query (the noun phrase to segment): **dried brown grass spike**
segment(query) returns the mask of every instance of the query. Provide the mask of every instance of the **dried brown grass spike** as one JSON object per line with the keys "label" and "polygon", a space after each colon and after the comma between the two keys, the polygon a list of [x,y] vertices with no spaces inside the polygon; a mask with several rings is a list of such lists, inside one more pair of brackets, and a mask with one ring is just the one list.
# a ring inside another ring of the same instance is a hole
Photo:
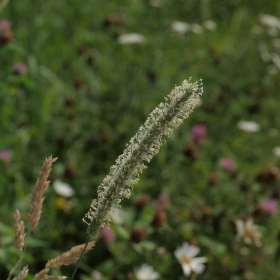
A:
{"label": "dried brown grass spike", "polygon": [[45,280],[62,280],[68,278],[65,276],[51,276],[47,275],[44,279]]}
{"label": "dried brown grass spike", "polygon": [[24,222],[21,220],[20,222],[20,213],[18,209],[17,208],[14,214],[15,228],[15,244],[18,249],[18,250],[22,251],[24,244],[24,236],[25,238],[24,227],[25,229]]}
{"label": "dried brown grass spike", "polygon": [[50,181],[47,181],[47,179],[51,170],[52,164],[54,162],[58,159],[56,158],[52,159],[52,156],[51,156],[47,158],[43,164],[42,169],[36,183],[34,192],[33,193],[31,197],[31,201],[32,207],[29,214],[29,222],[31,226],[31,229],[35,228],[38,225],[41,214],[42,205],[44,200],[43,193],[45,192],[49,185]]}
{"label": "dried brown grass spike", "polygon": [[51,268],[45,268],[35,275],[34,280],[62,280],[68,278],[64,276],[52,276],[48,275],[48,273],[50,269]]}
{"label": "dried brown grass spike", "polygon": [[[64,253],[62,255],[48,261],[48,262],[46,265],[47,268],[58,268],[63,265],[69,265],[73,263],[77,260],[79,259],[84,248],[85,244],[81,244],[83,245],[76,246],[71,248],[71,250]],[[95,245],[95,241],[91,241],[93,242],[89,242],[85,251],[85,253],[86,253],[92,249]]]}
{"label": "dried brown grass spike", "polygon": [[28,266],[27,266],[23,267],[23,268],[19,275],[13,278],[12,280],[21,280],[25,279],[28,274],[29,268],[28,270]]}
{"label": "dried brown grass spike", "polygon": [[40,271],[40,272],[35,275],[34,280],[42,280],[46,278],[47,276],[48,278],[48,273],[50,269],[48,268],[46,268]]}

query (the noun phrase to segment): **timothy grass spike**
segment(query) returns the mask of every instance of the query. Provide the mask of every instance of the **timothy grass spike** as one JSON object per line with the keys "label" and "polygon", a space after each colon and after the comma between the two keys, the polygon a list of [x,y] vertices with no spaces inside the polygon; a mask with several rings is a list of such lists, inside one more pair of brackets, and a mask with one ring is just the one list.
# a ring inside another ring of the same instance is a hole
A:
{"label": "timothy grass spike", "polygon": [[116,164],[111,167],[109,173],[98,188],[98,198],[93,200],[89,210],[85,217],[89,220],[88,226],[87,233],[91,236],[96,236],[102,226],[109,223],[114,214],[114,206],[118,206],[123,198],[129,198],[130,194],[130,188],[133,189],[133,185],[138,182],[140,173],[147,167],[143,162],[149,162],[158,152],[165,140],[161,138],[165,135],[170,137],[174,129],[178,127],[189,115],[194,109],[203,91],[202,81],[191,83],[190,79],[183,81],[181,86],[177,86],[165,99],[165,103],[160,103],[159,106],[152,111],[143,126],[141,126],[135,136],[131,138],[130,143],[121,155],[116,159]]}

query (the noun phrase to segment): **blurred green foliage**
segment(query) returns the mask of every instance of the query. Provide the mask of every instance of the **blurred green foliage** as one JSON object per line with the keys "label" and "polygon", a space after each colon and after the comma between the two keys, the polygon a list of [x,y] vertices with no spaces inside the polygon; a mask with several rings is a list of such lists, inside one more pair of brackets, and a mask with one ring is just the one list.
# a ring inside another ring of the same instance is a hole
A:
{"label": "blurred green foliage", "polygon": [[[29,264],[30,276],[43,269],[47,260],[85,241],[86,227],[82,219],[96,193],[98,186],[114,161],[154,107],[177,85],[190,76],[195,80],[202,78],[205,92],[201,104],[190,117],[173,135],[150,164],[133,191],[131,199],[122,203],[122,222],[111,224],[117,239],[109,244],[100,239],[94,249],[84,257],[76,278],[86,280],[93,279],[92,270],[100,271],[103,279],[132,279],[131,272],[143,263],[151,264],[161,275],[161,279],[186,279],[173,251],[185,241],[201,247],[200,255],[208,258],[207,269],[196,279],[257,279],[277,279],[279,275],[279,214],[272,216],[260,209],[261,201],[280,198],[279,161],[271,149],[279,144],[280,113],[279,108],[280,73],[269,74],[266,62],[261,59],[258,46],[264,39],[268,43],[274,38],[255,36],[252,31],[262,13],[278,16],[280,12],[280,2],[272,0],[241,1],[237,0],[219,1],[210,0],[166,1],[159,7],[152,7],[149,1],[64,1],[15,1],[11,0],[0,16],[10,22],[13,40],[0,48],[0,150],[12,152],[10,161],[0,160],[0,210],[1,214],[0,233],[0,279],[5,279],[20,255],[13,244],[13,211],[18,208],[24,221],[28,220],[29,200],[44,158],[52,154],[60,159],[54,164],[51,181],[58,179],[71,185],[75,192],[73,197],[63,198],[56,194],[51,184],[47,192],[40,223],[30,238],[24,264]],[[235,219],[253,217],[263,233],[262,248],[247,245],[236,239]],[[212,20],[218,25],[215,31],[204,30],[200,35],[190,31],[182,35],[171,31],[171,22],[178,21],[201,24],[207,20]],[[157,209],[155,202],[161,193],[169,194],[170,203],[164,210],[160,227],[153,221]],[[117,37],[127,33],[140,33],[146,37],[145,44],[119,45]],[[205,142],[191,144],[190,135],[192,127],[201,123],[208,129]],[[237,124],[241,120],[254,121],[261,126],[260,132],[250,133],[238,129]],[[235,172],[227,172],[219,166],[220,158],[233,157],[237,166]],[[28,71],[22,75],[13,74],[12,65],[18,62],[26,63]],[[74,268],[63,267],[52,274],[70,276]],[[138,241],[132,236],[139,229],[146,233]],[[117,23],[111,20],[116,16],[120,19]]]}

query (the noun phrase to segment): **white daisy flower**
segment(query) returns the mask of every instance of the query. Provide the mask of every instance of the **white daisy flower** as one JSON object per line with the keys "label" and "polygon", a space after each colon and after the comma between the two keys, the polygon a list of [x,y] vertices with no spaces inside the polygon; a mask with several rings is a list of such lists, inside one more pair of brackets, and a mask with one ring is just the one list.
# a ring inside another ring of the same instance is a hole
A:
{"label": "white daisy flower", "polygon": [[197,34],[200,34],[204,32],[202,31],[204,31],[202,26],[198,24],[192,24],[191,27],[191,31]]}
{"label": "white daisy flower", "polygon": [[203,23],[204,28],[209,29],[207,30],[213,31],[217,29],[217,25],[214,21],[210,20],[208,20]]}
{"label": "white daisy flower", "polygon": [[154,271],[153,267],[146,264],[143,264],[142,266],[137,269],[134,270],[134,273],[137,280],[154,280],[158,279],[160,275],[159,274],[158,272]]}
{"label": "white daisy flower", "polygon": [[182,35],[185,33],[190,30],[190,26],[187,22],[175,21],[171,24],[171,28],[173,32],[174,30],[174,32],[179,34]]}
{"label": "white daisy flower", "polygon": [[176,257],[181,264],[185,275],[188,276],[190,275],[192,271],[198,274],[203,272],[203,271],[205,267],[203,263],[207,261],[207,257],[202,257],[194,258],[198,253],[200,249],[186,242],[180,247],[178,248],[177,249],[174,253]]}
{"label": "white daisy flower", "polygon": [[251,121],[240,121],[237,123],[237,127],[242,130],[249,132],[256,132],[260,131],[260,125],[255,122]]}
{"label": "white daisy flower", "polygon": [[241,220],[237,220],[235,223],[237,228],[237,238],[239,238],[243,237],[245,243],[250,244],[251,244],[253,240],[256,245],[257,246],[261,246],[261,244],[260,240],[261,234],[257,225],[254,225],[253,220],[254,219],[249,219],[245,222]]}
{"label": "white daisy flower", "polygon": [[132,33],[128,34],[124,34],[119,36],[118,38],[118,42],[121,44],[140,44],[145,43],[146,39],[145,38],[142,34],[136,33]]}
{"label": "white daisy flower", "polygon": [[53,185],[53,187],[56,193],[64,197],[69,197],[73,195],[74,193],[74,191],[70,185],[61,181],[57,180],[56,180]]}
{"label": "white daisy flower", "polygon": [[275,146],[277,147],[274,147],[272,151],[273,153],[276,157],[280,157],[280,146]]}
{"label": "white daisy flower", "polygon": [[264,25],[268,27],[276,28],[280,29],[280,19],[271,15],[263,14],[261,14],[259,18],[260,22]]}

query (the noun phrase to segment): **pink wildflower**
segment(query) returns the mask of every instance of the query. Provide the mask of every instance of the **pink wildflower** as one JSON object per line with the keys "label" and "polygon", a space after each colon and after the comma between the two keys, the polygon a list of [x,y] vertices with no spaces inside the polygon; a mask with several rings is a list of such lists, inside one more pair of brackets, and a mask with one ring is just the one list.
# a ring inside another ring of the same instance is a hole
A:
{"label": "pink wildflower", "polygon": [[197,125],[193,126],[190,137],[190,140],[193,141],[197,142],[199,144],[203,144],[206,138],[207,134],[207,129],[205,125]]}
{"label": "pink wildflower", "polygon": [[224,170],[232,172],[235,171],[236,166],[235,161],[231,158],[222,158],[219,163],[220,164],[220,168],[221,166]]}
{"label": "pink wildflower", "polygon": [[5,150],[0,150],[0,159],[6,162],[10,161],[11,155],[11,153],[9,151]]}
{"label": "pink wildflower", "polygon": [[92,272],[92,278],[95,279],[101,279],[101,273],[99,271],[95,270]]}
{"label": "pink wildflower", "polygon": [[5,21],[4,19],[0,21],[0,33],[6,30],[10,29],[10,22],[6,20]]}
{"label": "pink wildflower", "polygon": [[267,213],[270,213],[271,215],[275,215],[277,214],[278,202],[276,199],[271,199],[269,200],[263,201],[261,204],[262,209]]}
{"label": "pink wildflower", "polygon": [[27,70],[27,68],[25,64],[23,63],[15,63],[12,67],[12,72],[17,75],[21,75],[25,73]]}
{"label": "pink wildflower", "polygon": [[156,199],[155,203],[158,209],[162,210],[169,207],[170,205],[170,199],[168,194],[164,193],[160,193],[157,200]]}
{"label": "pink wildflower", "polygon": [[101,237],[104,241],[106,243],[110,243],[115,240],[115,236],[114,231],[110,228],[106,226],[104,226],[100,231]]}

